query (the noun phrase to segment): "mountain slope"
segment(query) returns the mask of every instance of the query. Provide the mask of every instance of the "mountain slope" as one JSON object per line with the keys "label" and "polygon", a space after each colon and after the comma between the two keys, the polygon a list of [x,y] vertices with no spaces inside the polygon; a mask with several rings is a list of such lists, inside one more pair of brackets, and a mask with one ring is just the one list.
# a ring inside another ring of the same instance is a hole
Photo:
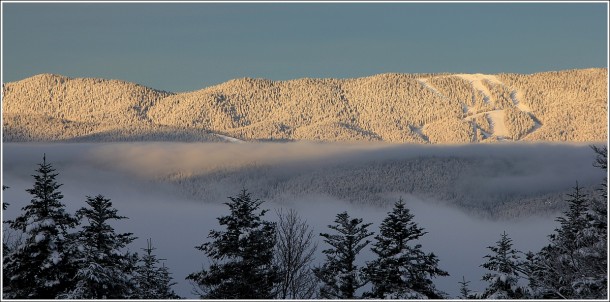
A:
{"label": "mountain slope", "polygon": [[507,140],[547,141],[605,141],[607,136],[607,68],[538,73],[531,75],[509,74],[488,75],[476,74],[385,74],[353,79],[302,79],[283,81],[243,78],[192,92],[175,94],[115,80],[73,79],[55,75],[40,75],[3,85],[4,141],[109,140],[182,140],[194,141],[221,140],[216,134],[247,140],[381,141],[391,142],[440,143],[493,142]]}

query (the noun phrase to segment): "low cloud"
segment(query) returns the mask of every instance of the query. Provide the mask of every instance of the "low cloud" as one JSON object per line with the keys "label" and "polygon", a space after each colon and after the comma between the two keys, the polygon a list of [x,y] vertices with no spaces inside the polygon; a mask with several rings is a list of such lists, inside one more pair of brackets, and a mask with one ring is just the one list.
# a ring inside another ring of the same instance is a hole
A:
{"label": "low cloud", "polygon": [[[573,185],[575,181],[599,183],[604,174],[592,167],[593,152],[585,145],[491,145],[428,147],[406,145],[312,144],[166,144],[143,143],[139,144],[5,144],[3,152],[3,184],[11,186],[3,195],[3,201],[12,204],[4,213],[4,219],[14,218],[31,198],[24,190],[32,186],[34,172],[44,153],[60,174],[58,178],[67,208],[71,213],[85,205],[85,195],[102,194],[111,199],[120,214],[130,218],[113,224],[119,232],[134,232],[139,238],[130,247],[134,252],[145,246],[147,238],[152,238],[159,257],[164,258],[178,284],[175,289],[183,296],[196,298],[191,292],[191,285],[183,278],[207,265],[205,255],[194,248],[207,240],[209,230],[218,228],[217,217],[227,214],[226,197],[236,195],[242,187],[232,187],[229,183],[223,191],[224,196],[214,202],[202,202],[194,198],[185,197],[179,185],[150,180],[180,170],[202,175],[229,165],[237,169],[244,165],[255,163],[272,165],[278,171],[291,177],[332,165],[363,165],[374,162],[422,157],[455,157],[472,158],[485,163],[480,167],[503,167],[502,171],[480,171],[481,175],[471,175],[478,189],[490,192],[532,190],[542,186],[547,190],[563,189]],[[479,267],[488,251],[486,247],[494,244],[504,230],[513,238],[515,247],[524,251],[535,251],[544,245],[556,224],[553,217],[525,217],[519,220],[495,221],[477,218],[458,208],[441,205],[438,200],[421,198],[404,191],[384,192],[389,201],[403,197],[419,225],[430,232],[420,240],[425,251],[433,252],[439,256],[441,268],[450,272],[451,276],[434,280],[438,287],[454,296],[458,294],[458,283],[463,275],[470,281],[473,289],[483,289],[484,284],[480,279],[485,270]],[[315,233],[327,232],[337,213],[344,211],[374,224],[371,229],[376,231],[391,205],[378,206],[356,205],[323,193],[279,196],[263,204],[266,209],[293,208],[315,229]],[[373,256],[368,248],[359,260],[362,264]],[[320,251],[326,247],[319,237],[318,263],[324,259]],[[275,212],[269,211],[266,217],[275,221]],[[260,197],[261,192],[252,190],[253,197]],[[470,184],[469,180],[463,180],[462,189]]]}

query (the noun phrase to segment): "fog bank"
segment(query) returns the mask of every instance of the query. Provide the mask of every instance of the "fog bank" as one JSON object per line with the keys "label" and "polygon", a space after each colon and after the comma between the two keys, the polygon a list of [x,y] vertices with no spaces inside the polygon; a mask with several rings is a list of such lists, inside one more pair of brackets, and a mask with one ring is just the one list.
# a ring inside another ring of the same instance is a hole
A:
{"label": "fog bank", "polygon": [[[234,196],[242,187],[238,181],[217,194],[223,196],[211,203],[186,196],[179,184],[157,180],[178,171],[201,176],[229,167],[237,169],[251,163],[270,165],[285,177],[295,177],[309,171],[330,166],[341,167],[366,163],[423,157],[452,157],[473,158],[480,161],[504,162],[506,171],[489,171],[473,184],[467,178],[458,187],[463,189],[475,186],[491,192],[517,190],[532,191],[537,185],[551,191],[573,186],[576,179],[582,183],[599,183],[604,174],[591,166],[594,154],[586,145],[515,145],[437,146],[333,144],[167,144],[144,143],[140,144],[3,144],[3,184],[11,187],[3,193],[3,201],[11,203],[2,219],[14,218],[31,198],[24,190],[32,186],[34,172],[44,153],[59,173],[58,182],[64,184],[60,189],[65,197],[63,201],[71,213],[85,205],[85,196],[102,194],[111,199],[120,214],[130,218],[113,224],[119,232],[132,232],[139,237],[130,247],[133,252],[146,246],[146,239],[152,238],[158,257],[164,258],[178,285],[174,287],[180,295],[192,298],[191,285],[183,278],[208,264],[204,254],[194,248],[207,240],[209,230],[219,228],[216,218],[227,213],[226,196]],[[471,281],[471,290],[483,290],[485,285],[480,279],[485,271],[479,267],[488,251],[486,247],[494,244],[504,230],[509,234],[517,248],[523,251],[536,250],[543,246],[556,224],[553,216],[532,216],[514,220],[489,220],[477,218],[458,208],[440,204],[438,200],[426,199],[402,190],[382,193],[389,200],[394,201],[402,197],[415,216],[415,220],[429,232],[421,241],[424,250],[435,253],[440,259],[439,266],[452,276],[435,279],[438,288],[456,297],[462,276]],[[295,208],[318,233],[328,231],[327,225],[332,224],[336,214],[344,211],[373,223],[372,230],[376,231],[391,205],[374,206],[351,203],[323,192],[273,198],[262,206],[266,208]],[[367,248],[358,262],[370,261],[371,253]],[[318,262],[323,260],[320,251],[328,247],[319,239]],[[255,198],[264,195],[260,190],[250,189]],[[265,215],[270,220],[276,220],[274,210]]]}

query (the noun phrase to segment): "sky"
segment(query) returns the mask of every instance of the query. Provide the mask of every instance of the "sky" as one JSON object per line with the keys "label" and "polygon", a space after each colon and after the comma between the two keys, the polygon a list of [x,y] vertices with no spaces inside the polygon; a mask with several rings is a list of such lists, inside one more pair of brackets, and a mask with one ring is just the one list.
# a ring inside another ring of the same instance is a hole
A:
{"label": "sky", "polygon": [[313,3],[304,4],[284,3],[146,3],[142,4],[110,3],[2,3],[2,83],[20,80],[41,73],[53,73],[73,77],[94,77],[125,80],[162,90],[177,92],[196,90],[237,78],[247,77],[280,80],[327,77],[344,78],[360,77],[389,72],[406,73],[450,72],[455,73],[529,73],[580,68],[606,67],[608,58],[607,5],[603,3]]}

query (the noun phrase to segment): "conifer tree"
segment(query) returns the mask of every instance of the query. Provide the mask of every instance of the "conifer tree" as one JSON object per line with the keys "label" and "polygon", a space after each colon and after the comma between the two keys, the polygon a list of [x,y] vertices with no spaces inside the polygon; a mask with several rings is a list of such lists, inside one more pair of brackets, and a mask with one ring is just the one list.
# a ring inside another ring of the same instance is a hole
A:
{"label": "conifer tree", "polygon": [[141,263],[136,269],[136,275],[135,279],[136,285],[136,291],[135,296],[139,299],[177,299],[181,298],[170,288],[177,283],[173,282],[167,267],[163,264],[159,266],[160,261],[166,259],[158,259],[156,255],[152,253],[156,249],[152,245],[152,239],[147,239],[147,247],[142,249],[145,253],[139,259]]}
{"label": "conifer tree", "polygon": [[[11,204],[4,202],[4,200],[6,199],[2,198],[2,210],[6,210],[8,206],[9,205]],[[9,188],[8,186],[2,185],[2,191],[3,191]]]}
{"label": "conifer tree", "polygon": [[437,276],[448,276],[447,272],[438,268],[438,259],[433,253],[427,254],[422,251],[421,244],[412,243],[427,233],[413,221],[414,216],[405,205],[401,198],[394,206],[392,210],[381,224],[379,234],[375,237],[376,241],[373,245],[372,250],[378,257],[367,264],[366,272],[373,286],[371,291],[365,296],[380,299],[408,299],[412,298],[421,299],[440,299],[444,294],[436,289],[431,279]]}
{"label": "conifer tree", "polygon": [[70,249],[77,270],[74,276],[75,285],[59,297],[66,299],[124,299],[134,297],[134,291],[133,274],[137,260],[137,255],[125,250],[128,244],[135,240],[131,233],[116,234],[114,229],[108,222],[112,220],[120,220],[128,218],[117,214],[117,209],[113,208],[110,200],[101,195],[93,197],[87,196],[86,204],[90,207],[83,207],[77,211],[77,215],[81,220],[86,218],[87,224],[82,226],[82,230],[74,234]]}
{"label": "conifer tree", "polygon": [[468,285],[470,282],[471,281],[466,281],[465,277],[463,275],[462,281],[458,282],[460,285],[460,294],[459,298],[462,299],[472,299],[473,297],[472,292],[469,288]]}
{"label": "conifer tree", "polygon": [[538,265],[540,253],[535,253],[528,251],[525,255],[525,260],[522,264],[522,272],[524,276],[528,279],[528,284],[527,298],[542,298],[542,294],[538,291],[540,289],[538,280],[543,277],[538,275],[541,271],[539,270]]}
{"label": "conifer tree", "polygon": [[351,220],[346,211],[337,215],[335,221],[336,225],[328,225],[330,229],[334,230],[339,234],[333,234],[321,233],[320,236],[325,237],[324,241],[332,247],[323,251],[326,256],[326,262],[320,267],[314,268],[314,273],[320,280],[323,283],[320,289],[320,297],[326,299],[356,299],[356,290],[362,287],[368,282],[362,269],[355,264],[356,257],[360,251],[370,243],[370,240],[364,240],[374,233],[367,230],[371,223],[362,224],[363,220],[355,218]]}
{"label": "conifer tree", "polygon": [[[595,285],[590,288],[592,292],[589,296],[596,296],[603,299],[608,297],[607,278],[608,274],[607,270],[608,266],[608,247],[607,243],[608,233],[608,192],[607,163],[608,157],[607,146],[601,147],[593,147],[596,157],[593,165],[603,170],[606,174],[603,179],[601,186],[598,190],[600,192],[599,196],[591,199],[591,225],[585,232],[589,234],[592,239],[589,256],[591,256],[590,263],[594,265],[590,270],[591,279],[595,280]],[[594,238],[598,239],[595,243]]]}
{"label": "conifer tree", "polygon": [[230,202],[224,203],[230,207],[230,215],[218,217],[219,225],[226,227],[224,231],[211,230],[208,237],[213,240],[196,247],[207,255],[212,261],[210,268],[191,274],[186,278],[196,284],[198,292],[202,299],[270,299],[274,297],[273,288],[279,280],[277,267],[273,265],[273,253],[276,239],[275,234],[275,224],[261,219],[267,210],[258,211],[263,201],[258,199],[253,200],[250,194],[245,189],[235,197],[229,197]]}
{"label": "conifer tree", "polygon": [[488,247],[492,253],[483,257],[488,260],[481,266],[490,271],[483,276],[482,280],[487,281],[489,284],[483,293],[481,298],[486,299],[522,299],[525,295],[525,290],[518,286],[519,273],[522,269],[520,259],[518,255],[518,251],[512,248],[512,240],[504,231],[499,241],[497,241],[497,245]]}
{"label": "conifer tree", "polygon": [[65,207],[61,200],[63,196],[59,190],[62,184],[58,184],[56,180],[57,174],[51,164],[46,162],[46,156],[43,156],[43,160],[34,176],[35,182],[32,188],[25,190],[33,196],[30,203],[22,208],[23,213],[13,220],[8,221],[10,228],[22,233],[23,239],[3,260],[3,291],[3,298],[16,299],[53,299],[71,285],[69,280],[73,271],[66,253],[66,245],[68,230],[76,226],[77,220],[65,211]]}
{"label": "conifer tree", "polygon": [[542,248],[536,257],[529,274],[529,278],[536,280],[534,290],[541,298],[582,299],[599,299],[607,297],[607,242],[606,237],[600,237],[605,231],[600,231],[599,227],[595,225],[595,219],[590,208],[590,201],[577,184],[573,193],[568,195],[569,210],[564,213],[565,217],[558,217],[557,220],[560,224],[553,234],[549,235],[550,244]]}
{"label": "conifer tree", "polygon": [[[595,162],[594,160],[593,166],[597,167],[607,172],[607,146],[600,147],[594,146],[596,145],[591,145],[591,149],[592,148],[596,155]],[[600,187],[601,195],[604,200],[607,199],[607,194],[608,190],[607,185],[607,176],[605,176],[603,180],[602,187],[601,189]]]}
{"label": "conifer tree", "polygon": [[[2,228],[3,233],[2,240],[3,238],[2,247],[2,251],[3,257],[6,257],[10,252],[10,250],[7,244],[7,229],[4,227],[5,221],[2,221],[3,225],[3,230]],[[3,284],[8,284],[8,278],[7,271],[3,269],[2,272],[2,279],[3,279],[5,283]],[[4,197],[3,195],[2,202],[2,211],[6,210],[9,204],[4,202]],[[2,192],[10,187],[3,185],[2,188]],[[4,262],[6,260],[3,260],[3,264]]]}
{"label": "conifer tree", "polygon": [[[3,255],[7,255],[9,251],[8,247],[5,241],[4,242],[6,236],[3,233],[3,241],[2,243]],[[9,203],[4,202],[4,197],[3,195],[2,202],[2,211],[6,210],[9,204]],[[2,192],[10,187],[3,185],[2,188]],[[5,222],[6,221],[1,222],[4,224]],[[4,229],[3,230],[4,232]]]}

